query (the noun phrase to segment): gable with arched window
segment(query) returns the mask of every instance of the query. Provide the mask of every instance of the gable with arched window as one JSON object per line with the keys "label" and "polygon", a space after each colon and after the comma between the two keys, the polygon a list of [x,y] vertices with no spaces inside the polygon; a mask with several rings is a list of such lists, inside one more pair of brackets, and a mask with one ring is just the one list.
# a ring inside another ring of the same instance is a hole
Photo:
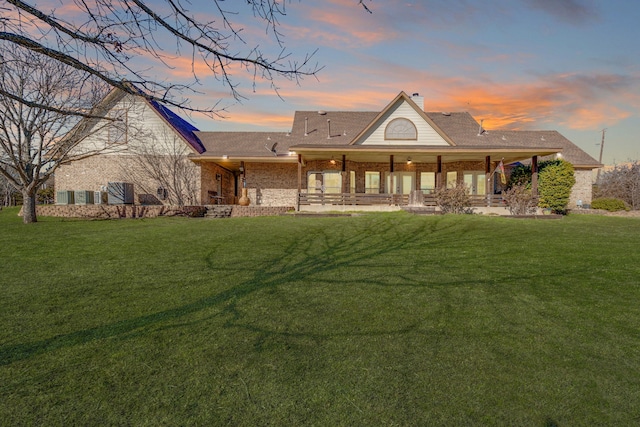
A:
{"label": "gable with arched window", "polygon": [[385,140],[417,140],[417,129],[413,122],[405,118],[397,118],[388,123],[385,129]]}

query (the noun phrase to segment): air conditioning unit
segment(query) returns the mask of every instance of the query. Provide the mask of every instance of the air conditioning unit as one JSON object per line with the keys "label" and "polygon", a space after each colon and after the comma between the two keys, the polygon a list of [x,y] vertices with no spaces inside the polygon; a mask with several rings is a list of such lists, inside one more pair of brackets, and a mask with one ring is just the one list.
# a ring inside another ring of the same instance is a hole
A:
{"label": "air conditioning unit", "polygon": [[74,192],[72,191],[57,191],[56,194],[56,204],[61,205],[67,205],[74,204]]}
{"label": "air conditioning unit", "polygon": [[80,205],[94,204],[94,191],[81,190],[79,191],[75,191],[75,204]]}
{"label": "air conditioning unit", "polygon": [[108,201],[108,205],[134,204],[134,187],[132,183],[120,182],[109,182],[107,187]]}

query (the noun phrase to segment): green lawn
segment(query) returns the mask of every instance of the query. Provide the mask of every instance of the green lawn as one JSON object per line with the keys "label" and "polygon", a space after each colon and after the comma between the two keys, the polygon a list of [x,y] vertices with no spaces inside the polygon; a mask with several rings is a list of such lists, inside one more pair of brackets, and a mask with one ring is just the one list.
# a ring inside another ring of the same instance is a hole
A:
{"label": "green lawn", "polygon": [[0,425],[288,425],[346,426],[361,425],[516,425],[521,426],[640,425],[640,219],[576,215],[557,220],[528,220],[475,216],[415,216],[400,213],[326,218],[277,217],[215,220],[178,218],[139,220],[82,221],[41,218],[37,224],[23,225],[14,208],[0,211]]}

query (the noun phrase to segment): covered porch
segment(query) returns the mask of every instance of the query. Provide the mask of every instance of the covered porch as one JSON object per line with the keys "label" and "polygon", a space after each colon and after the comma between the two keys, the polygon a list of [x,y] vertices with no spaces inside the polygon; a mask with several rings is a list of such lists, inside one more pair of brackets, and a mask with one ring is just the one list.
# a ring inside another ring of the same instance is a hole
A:
{"label": "covered porch", "polygon": [[298,187],[297,210],[393,210],[408,206],[435,208],[437,204],[434,192],[438,189],[464,183],[469,190],[470,207],[481,210],[506,208],[502,193],[504,187],[496,168],[502,160],[504,165],[520,161],[529,160],[533,166],[532,190],[537,194],[537,169],[538,157],[558,153],[562,149],[491,148],[419,147],[378,146],[320,147],[291,147],[296,153],[298,161]]}

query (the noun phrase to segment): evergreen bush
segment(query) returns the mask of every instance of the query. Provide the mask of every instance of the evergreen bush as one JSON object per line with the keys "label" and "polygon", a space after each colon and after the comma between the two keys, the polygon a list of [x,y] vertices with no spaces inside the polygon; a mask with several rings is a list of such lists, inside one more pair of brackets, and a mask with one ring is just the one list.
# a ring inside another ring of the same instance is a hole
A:
{"label": "evergreen bush", "polygon": [[626,210],[624,211],[629,211],[630,209],[626,202],[620,199],[614,198],[601,198],[592,200],[591,209],[599,209],[606,210],[612,212]]}
{"label": "evergreen bush", "polygon": [[539,169],[539,183],[538,187],[539,199],[538,206],[542,208],[551,208],[553,212],[564,214],[571,194],[571,191],[575,183],[574,169],[572,164],[564,160],[559,159],[544,162]]}

